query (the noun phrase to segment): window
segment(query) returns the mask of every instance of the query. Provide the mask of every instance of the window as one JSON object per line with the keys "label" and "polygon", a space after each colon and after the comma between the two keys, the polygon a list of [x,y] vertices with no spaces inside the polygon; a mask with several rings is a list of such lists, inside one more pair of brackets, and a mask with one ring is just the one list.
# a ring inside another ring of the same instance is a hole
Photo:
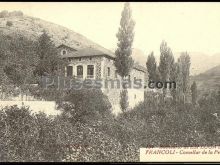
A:
{"label": "window", "polygon": [[134,96],[134,99],[136,99],[136,93]]}
{"label": "window", "polygon": [[115,78],[117,78],[117,70],[115,70]]}
{"label": "window", "polygon": [[79,61],[81,61],[81,58],[79,58]]}
{"label": "window", "polygon": [[73,76],[73,67],[71,66],[67,66],[67,75],[68,77]]}
{"label": "window", "polygon": [[90,57],[90,60],[92,60],[92,57]]}
{"label": "window", "polygon": [[108,72],[108,76],[110,76],[110,67],[107,68]]}
{"label": "window", "polygon": [[134,81],[136,81],[136,77],[134,77]]}
{"label": "window", "polygon": [[77,67],[77,77],[79,78],[83,78],[83,67],[84,66],[80,65],[78,66]]}
{"label": "window", "polygon": [[66,55],[67,53],[67,51],[66,50],[62,50],[61,53],[62,55]]}
{"label": "window", "polygon": [[94,65],[88,65],[87,68],[87,78],[94,78]]}
{"label": "window", "polygon": [[70,58],[68,58],[68,60],[70,63],[72,59]]}

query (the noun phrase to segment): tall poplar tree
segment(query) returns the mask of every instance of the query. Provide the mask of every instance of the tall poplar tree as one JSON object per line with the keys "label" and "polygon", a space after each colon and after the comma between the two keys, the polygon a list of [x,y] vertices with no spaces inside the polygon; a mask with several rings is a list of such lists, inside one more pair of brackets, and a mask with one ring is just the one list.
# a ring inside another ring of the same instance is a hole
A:
{"label": "tall poplar tree", "polygon": [[[115,62],[115,66],[117,70],[117,73],[121,76],[123,81],[130,73],[133,67],[134,63],[134,62],[131,56],[132,52],[132,47],[134,36],[134,29],[135,23],[133,19],[132,18],[132,11],[128,2],[127,1],[124,5],[124,8],[121,14],[120,26],[118,32],[116,36],[118,39],[117,48],[115,52],[116,57]],[[122,85],[123,86],[123,90],[121,92],[121,100],[120,102],[123,113],[124,112],[127,110],[128,106],[128,99],[127,101],[128,96],[126,87],[124,81]]]}
{"label": "tall poplar tree", "polygon": [[170,81],[175,82],[177,87],[176,88],[172,88],[171,90],[171,94],[173,98],[173,102],[176,103],[177,99],[178,90],[179,86],[179,74],[180,76],[179,71],[180,73],[179,68],[179,66],[177,62],[175,63],[173,63],[171,67],[170,77]]}
{"label": "tall poplar tree", "polygon": [[196,105],[197,101],[197,85],[195,81],[194,81],[192,85],[191,84],[191,89],[192,103],[194,105]]}
{"label": "tall poplar tree", "polygon": [[115,61],[115,65],[117,69],[118,74],[123,78],[124,78],[129,75],[130,72],[133,67],[134,62],[131,56],[132,52],[132,47],[134,36],[134,32],[133,32],[135,24],[134,20],[132,18],[132,11],[128,2],[126,2],[124,6],[124,8],[121,14],[122,17],[121,18],[119,30],[116,36],[117,36],[118,40],[118,44],[117,45],[118,47],[115,52],[116,57]]}
{"label": "tall poplar tree", "polygon": [[148,56],[146,64],[148,72],[148,75],[149,81],[155,81],[156,80],[157,72],[156,74],[157,68],[156,60],[152,51],[150,55],[148,55]]}
{"label": "tall poplar tree", "polygon": [[[160,60],[158,69],[159,69],[160,74],[160,78],[162,82],[165,82],[170,80],[171,68],[173,67],[174,63],[174,59],[173,54],[170,48],[168,47],[166,42],[164,41],[163,41],[160,46]],[[165,96],[167,91],[164,87],[163,90],[163,95]]]}
{"label": "tall poplar tree", "polygon": [[180,72],[180,83],[181,81],[180,88],[180,93],[182,93],[183,97],[183,101],[185,104],[185,98],[187,94],[189,91],[189,80],[190,68],[191,62],[189,54],[186,52],[182,52],[179,58],[178,57],[178,61]]}

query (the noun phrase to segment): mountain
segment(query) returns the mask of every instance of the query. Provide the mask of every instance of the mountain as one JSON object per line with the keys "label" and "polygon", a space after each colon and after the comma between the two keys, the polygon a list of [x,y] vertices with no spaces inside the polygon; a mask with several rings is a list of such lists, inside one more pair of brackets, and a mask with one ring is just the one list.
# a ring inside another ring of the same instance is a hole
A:
{"label": "mountain", "polygon": [[0,32],[2,32],[5,34],[9,35],[13,35],[14,33],[18,33],[24,35],[24,36],[35,40],[36,39],[42,34],[43,30],[45,30],[54,42],[56,46],[60,45],[61,44],[65,44],[79,49],[91,47],[102,51],[108,51],[108,50],[90,40],[84,36],[69,29],[64,27],[41,19],[23,15],[19,16],[9,16],[0,18]]}
{"label": "mountain", "polygon": [[206,91],[211,90],[215,90],[220,88],[220,65],[219,65],[217,66],[216,66],[210,69],[205,72],[198,75],[194,76],[191,77],[191,82],[195,81],[197,84],[198,89],[201,90]]}
{"label": "mountain", "polygon": [[[131,55],[135,63],[137,63],[142,66],[145,67],[146,67],[147,57],[142,50],[137,48],[133,48],[132,51],[132,55]],[[116,52],[114,51],[117,49],[113,48],[108,49],[111,50],[112,52]]]}
{"label": "mountain", "polygon": [[[204,72],[216,66],[220,65],[220,53],[218,54],[210,55],[199,52],[188,52],[188,53],[190,56],[191,60],[190,75],[194,76]],[[132,56],[135,61],[141,65],[146,67],[147,56],[141,49],[135,48],[134,48],[132,52]],[[175,59],[177,62],[177,60],[181,54],[180,52],[175,52],[177,53],[173,53]],[[158,65],[159,63],[160,55],[156,54],[155,55],[157,62]],[[111,50],[114,51],[114,49]]]}
{"label": "mountain", "polygon": [[[210,55],[199,52],[188,52],[189,56],[190,54],[191,62],[191,67],[190,74],[193,75],[197,75],[206,71],[216,66],[220,65],[220,54],[218,54]],[[175,58],[177,59],[180,55],[182,53],[175,53]]]}
{"label": "mountain", "polygon": [[[217,54],[211,55],[199,52],[188,52],[189,55],[191,59],[190,75],[194,76],[204,72],[216,66],[220,65],[220,54]],[[173,54],[176,61],[178,61],[177,60],[181,54],[181,52],[174,52]],[[157,64],[159,64],[160,54],[155,54],[156,60],[157,60]],[[147,60],[147,57],[146,58]]]}
{"label": "mountain", "polygon": [[147,57],[142,50],[135,48],[132,50],[132,56],[135,62],[145,67],[146,67]]}

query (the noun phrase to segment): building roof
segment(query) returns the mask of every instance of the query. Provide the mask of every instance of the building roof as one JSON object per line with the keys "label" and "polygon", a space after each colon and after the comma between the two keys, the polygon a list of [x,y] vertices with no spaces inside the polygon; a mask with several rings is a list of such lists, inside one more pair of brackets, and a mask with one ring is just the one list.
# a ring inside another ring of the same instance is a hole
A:
{"label": "building roof", "polygon": [[113,54],[111,51],[105,50],[100,50],[89,47],[87,48],[80,49],[74,52],[72,52],[62,56],[63,58],[72,57],[84,57],[97,56],[101,56],[105,55],[111,57],[111,58],[115,58],[114,52]]}
{"label": "building roof", "polygon": [[65,44],[62,44],[60,45],[56,48],[61,48],[62,47],[70,49],[70,50],[74,50],[74,51],[78,50],[78,48],[71,46],[69,46]]}

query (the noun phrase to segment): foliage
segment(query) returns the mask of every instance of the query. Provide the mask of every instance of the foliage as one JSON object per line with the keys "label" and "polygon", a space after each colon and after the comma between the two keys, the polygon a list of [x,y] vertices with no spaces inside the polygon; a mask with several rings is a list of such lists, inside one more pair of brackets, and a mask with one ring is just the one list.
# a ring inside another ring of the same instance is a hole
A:
{"label": "foliage", "polygon": [[9,16],[9,12],[6,10],[4,10],[0,12],[0,18],[4,18]]}
{"label": "foliage", "polygon": [[3,161],[70,161],[116,161],[121,159],[120,155],[121,151],[120,144],[117,140],[100,131],[99,130],[100,122],[94,122],[94,124],[77,123],[77,125],[72,124],[65,116],[49,117],[43,113],[37,114],[33,114],[29,109],[24,107],[20,108],[16,106],[7,107],[1,111],[0,122],[1,123],[0,128],[1,135],[0,141],[1,147],[0,160]]}
{"label": "foliage", "polygon": [[43,30],[43,34],[39,37],[36,48],[36,53],[38,58],[39,58],[36,69],[34,71],[35,76],[39,76],[40,77],[48,75],[56,75],[58,74],[60,70],[58,69],[62,69],[66,64],[65,61],[60,58],[58,54],[57,50],[49,35],[44,31]]}
{"label": "foliage", "polygon": [[39,85],[37,86],[31,86],[29,87],[29,91],[33,97],[34,95],[34,97],[39,100],[52,101],[56,101],[60,100],[60,102],[62,98],[65,94],[65,91],[61,89],[59,89],[53,86],[49,87],[46,89]]}
{"label": "foliage", "polygon": [[130,8],[130,5],[127,1],[124,6],[124,10],[123,10],[121,15],[122,15],[120,23],[120,27],[118,32],[116,36],[117,36],[118,40],[118,47],[116,51],[115,52],[116,57],[115,62],[115,64],[118,74],[123,78],[129,75],[130,72],[133,67],[134,62],[131,56],[132,52],[132,46],[134,35],[133,29],[135,24],[132,18],[132,12]]}
{"label": "foliage", "polygon": [[170,48],[168,47],[166,42],[164,41],[163,41],[160,46],[160,54],[159,71],[161,76],[161,80],[164,82],[170,79],[170,72],[171,66],[174,61],[172,52]]}
{"label": "foliage", "polygon": [[139,155],[138,150],[142,147],[152,146],[157,147],[194,146],[219,145],[220,141],[219,136],[219,113],[220,105],[218,92],[206,95],[199,100],[199,107],[195,107],[190,104],[166,104],[157,94],[149,93],[148,99],[131,110],[114,117],[109,110],[108,103],[104,101],[102,94],[98,91],[84,89],[86,90],[72,91],[65,96],[61,105],[63,112],[60,116],[47,116],[43,113],[35,114],[30,111],[27,107],[18,108],[17,106],[7,107],[0,111],[0,143],[2,151],[0,154],[0,161],[121,161],[139,161]]}
{"label": "foliage", "polygon": [[6,24],[6,26],[10,26],[9,27],[13,25],[14,24],[10,21],[7,21]]}
{"label": "foliage", "polygon": [[197,90],[197,86],[195,80],[191,86],[191,90],[192,100],[192,104],[195,105],[197,104],[197,96],[198,98]]}
{"label": "foliage", "polygon": [[203,126],[205,134],[205,138],[207,139],[208,143],[208,145],[219,145],[220,143],[220,129],[219,131],[220,123],[220,97],[219,92],[220,90],[216,91],[213,91],[203,95],[198,101],[199,105],[199,109],[198,114],[197,114]]}
{"label": "foliage", "polygon": [[181,82],[180,77],[181,76],[180,71],[179,64],[176,62],[172,64],[171,68],[170,77],[170,81],[175,82],[177,87],[176,88],[172,88],[171,90],[171,94],[173,98],[173,103],[175,103],[176,104],[179,98],[178,95],[180,91],[181,86],[182,82],[181,84],[180,80]]}
{"label": "foliage", "polygon": [[[13,36],[5,35],[1,34],[0,37],[1,38],[0,43],[0,47],[2,48],[0,54],[3,61],[2,62],[3,76],[6,78],[7,75],[7,81],[1,81],[4,82],[1,87],[6,88],[8,87],[5,85],[13,85],[20,88],[22,94],[23,93],[25,92],[25,87],[27,83],[31,83],[34,81],[33,72],[37,58],[36,59],[34,48],[34,42],[26,38],[19,34],[14,34]],[[6,91],[8,90],[4,89],[2,90]]]}
{"label": "foliage", "polygon": [[8,77],[12,82],[12,83],[17,85],[19,86],[23,84],[23,78],[21,74],[16,67],[16,65],[14,64],[12,65],[5,66],[4,71]]}
{"label": "foliage", "polygon": [[123,89],[120,93],[120,99],[121,97],[120,101],[120,105],[122,112],[126,112],[128,108],[129,104],[128,99],[128,94],[127,89]]}
{"label": "foliage", "polygon": [[4,10],[0,12],[0,18],[3,18],[15,16],[23,16],[23,12],[21,11],[15,11],[9,12],[6,10]]}
{"label": "foliage", "polygon": [[153,80],[154,81],[158,79],[156,76],[157,76],[157,72],[156,74],[157,70],[157,67],[156,60],[152,51],[151,54],[148,56],[146,65],[147,67],[148,72],[148,76],[149,80]]}
{"label": "foliage", "polygon": [[[65,103],[64,106],[61,102],[60,106],[64,108],[64,112],[71,117],[72,122],[75,123],[79,122],[83,123],[92,122],[94,118],[95,119],[105,119],[107,115],[108,116],[110,115],[111,111],[110,112],[111,105],[107,97],[107,96],[104,95],[100,89],[89,89],[83,88],[79,90],[73,89],[72,89],[66,93],[66,94],[62,100]],[[68,103],[73,106],[67,106],[66,107],[66,103],[69,105]]]}
{"label": "foliage", "polygon": [[[174,63],[174,59],[173,54],[170,48],[168,47],[166,42],[164,41],[163,41],[160,46],[160,60],[158,68],[160,73],[160,77],[162,82],[165,82],[170,80],[171,72],[173,68]],[[164,87],[163,93],[165,97],[166,94],[166,89]]]}
{"label": "foliage", "polygon": [[[115,60],[115,66],[118,73],[122,78],[123,79],[128,76],[132,69],[134,64],[134,62],[131,56],[132,52],[132,47],[134,36],[134,32],[133,32],[135,24],[135,23],[132,18],[132,11],[128,2],[127,1],[124,5],[124,8],[121,14],[121,18],[119,30],[116,36],[117,36],[118,40],[118,44],[117,45],[118,47],[115,52],[116,57]],[[124,94],[121,94],[121,99],[122,111],[126,111],[124,110],[127,109],[127,92],[121,92]],[[123,84],[123,89],[126,89],[125,84]]]}
{"label": "foliage", "polygon": [[187,94],[186,93],[189,87],[189,83],[190,65],[191,65],[190,58],[189,54],[187,52],[183,52],[179,58],[178,59],[179,66],[180,68],[180,72],[183,85],[182,83],[182,89],[183,93]]}
{"label": "foliage", "polygon": [[44,75],[44,73],[51,75],[56,75],[60,74],[61,70],[58,69],[64,68],[64,65],[66,65],[66,61],[64,61],[60,58],[59,58],[55,47],[47,34],[44,34],[40,37],[38,42],[29,39],[20,34],[16,33],[12,35],[5,35],[1,33],[0,36],[0,57],[1,61],[0,74],[5,79],[0,82],[2,89],[6,95],[9,91],[7,86],[14,85],[14,87],[19,87],[21,95],[28,93],[30,84],[39,83],[40,76]]}

